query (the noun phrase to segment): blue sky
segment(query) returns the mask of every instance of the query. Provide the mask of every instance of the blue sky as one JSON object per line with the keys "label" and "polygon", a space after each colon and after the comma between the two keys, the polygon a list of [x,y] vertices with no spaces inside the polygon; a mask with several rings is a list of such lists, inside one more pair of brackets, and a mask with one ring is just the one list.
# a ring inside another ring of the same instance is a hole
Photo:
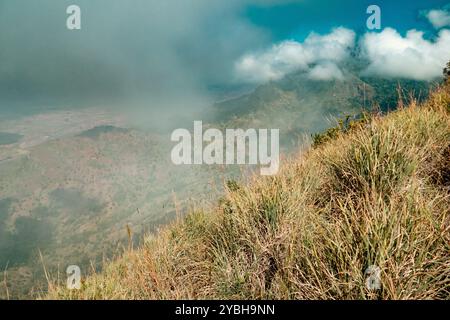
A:
{"label": "blue sky", "polygon": [[434,30],[426,19],[420,15],[421,11],[433,8],[439,8],[449,4],[448,0],[413,0],[377,1],[355,0],[332,0],[328,1],[318,0],[305,0],[288,4],[281,4],[269,7],[262,7],[255,5],[248,6],[242,14],[254,24],[270,31],[274,41],[280,41],[287,38],[302,40],[312,31],[326,33],[335,26],[344,26],[359,32],[366,32],[366,10],[369,5],[377,5],[381,8],[382,18],[382,27],[392,27],[403,33],[408,30],[415,28],[434,34]]}
{"label": "blue sky", "polygon": [[[325,81],[334,80],[343,80],[346,76],[346,71],[342,67],[347,59],[358,59],[368,64],[360,73],[389,78],[402,78],[418,80],[432,80],[441,76],[443,67],[450,58],[450,9],[447,1],[359,1],[355,0],[341,1],[321,1],[303,0],[294,2],[280,3],[267,7],[257,6],[253,4],[246,7],[242,15],[254,25],[267,31],[271,35],[272,45],[255,49],[242,56],[235,66],[237,77],[247,82],[260,83],[279,79],[291,72],[302,71],[312,79]],[[370,5],[379,6],[381,13],[381,27],[377,30],[369,30],[366,23],[371,14],[366,13]]]}

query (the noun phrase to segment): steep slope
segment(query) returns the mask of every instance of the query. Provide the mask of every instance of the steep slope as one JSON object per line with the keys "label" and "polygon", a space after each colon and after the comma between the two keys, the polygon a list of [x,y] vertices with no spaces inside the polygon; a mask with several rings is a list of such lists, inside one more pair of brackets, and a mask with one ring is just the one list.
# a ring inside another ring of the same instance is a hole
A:
{"label": "steep slope", "polygon": [[[375,116],[367,121],[355,123],[351,130],[284,163],[279,175],[271,177],[254,177],[246,182],[228,181],[226,194],[216,204],[202,210],[197,210],[153,237],[149,237],[141,248],[127,252],[122,258],[107,265],[102,273],[92,275],[83,280],[82,290],[70,291],[51,282],[48,298],[67,299],[164,299],[168,298],[281,299],[423,299],[427,298],[450,299],[450,180],[449,176],[450,160],[450,83],[437,89],[424,104],[411,103],[409,107],[400,109],[383,117]],[[371,266],[377,266],[381,273],[381,289],[368,290],[365,271]]]}

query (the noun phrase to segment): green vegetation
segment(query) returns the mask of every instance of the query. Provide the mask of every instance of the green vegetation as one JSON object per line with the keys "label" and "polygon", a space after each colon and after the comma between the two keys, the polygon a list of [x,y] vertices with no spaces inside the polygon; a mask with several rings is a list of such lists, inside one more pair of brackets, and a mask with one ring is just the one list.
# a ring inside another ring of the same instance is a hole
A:
{"label": "green vegetation", "polygon": [[[141,248],[127,251],[122,258],[105,266],[102,273],[94,274],[84,279],[81,291],[68,291],[57,283],[50,283],[47,298],[60,299],[195,299],[213,298],[234,299],[450,299],[450,207],[449,203],[450,131],[450,83],[436,89],[425,103],[411,102],[409,106],[382,117],[371,117],[349,130],[341,126],[338,134],[330,133],[313,148],[299,157],[286,161],[278,175],[271,177],[254,177],[247,183],[227,182],[225,195],[218,204],[202,210],[195,210],[184,219],[170,225],[155,237],[148,237]],[[364,271],[373,264],[381,268],[381,290],[371,291],[366,288]]]}
{"label": "green vegetation", "polygon": [[448,81],[450,77],[450,61],[449,61],[443,71],[443,76],[444,74],[445,81]]}
{"label": "green vegetation", "polygon": [[87,137],[93,139],[98,139],[100,135],[110,133],[127,133],[128,131],[127,129],[115,127],[116,126],[107,125],[103,125],[105,126],[98,126],[89,130],[84,131],[84,132],[78,135],[81,137]]}
{"label": "green vegetation", "polygon": [[58,188],[50,193],[50,197],[55,205],[55,209],[65,209],[69,211],[71,219],[80,215],[89,215],[93,216],[100,213],[104,207],[99,200],[92,198],[85,197],[82,192],[76,189],[66,189]]}
{"label": "green vegetation", "polygon": [[371,116],[368,112],[363,112],[357,116],[352,116],[348,115],[344,118],[338,120],[337,126],[329,128],[323,132],[317,133],[312,135],[313,143],[313,147],[317,147],[329,141],[337,138],[340,134],[344,134],[354,130],[359,129],[364,125],[369,123]]}
{"label": "green vegetation", "polygon": [[0,145],[7,145],[15,143],[21,140],[23,136],[19,134],[9,133],[4,132],[0,132]]}
{"label": "green vegetation", "polygon": [[0,226],[0,267],[3,271],[7,267],[13,267],[24,263],[35,256],[39,247],[42,250],[46,248],[52,239],[52,227],[44,220],[37,219],[32,217],[20,217],[15,220],[14,229],[9,230],[4,226]]}
{"label": "green vegetation", "polygon": [[9,198],[4,198],[6,199],[0,199],[0,226],[2,226],[7,218],[8,218],[10,210],[10,208],[13,202],[13,199]]}

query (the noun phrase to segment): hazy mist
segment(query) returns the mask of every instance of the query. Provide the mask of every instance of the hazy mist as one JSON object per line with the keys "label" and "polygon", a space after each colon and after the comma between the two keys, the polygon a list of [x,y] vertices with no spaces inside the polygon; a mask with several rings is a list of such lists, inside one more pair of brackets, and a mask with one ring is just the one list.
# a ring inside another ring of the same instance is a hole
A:
{"label": "hazy mist", "polygon": [[[47,0],[34,1],[16,0],[0,0],[0,110],[5,112],[13,110],[27,113],[40,108],[70,108],[86,106],[115,106],[132,114],[143,123],[150,122],[157,117],[160,125],[164,115],[173,116],[193,115],[211,102],[208,87],[227,85],[232,77],[232,66],[235,60],[248,49],[270,41],[262,31],[246,22],[241,15],[241,9],[252,2],[263,4],[287,1],[225,1],[215,2],[206,0],[188,1],[135,0],[126,2],[118,0],[75,1]],[[66,9],[71,3],[81,7],[82,30],[67,30],[66,25]]]}

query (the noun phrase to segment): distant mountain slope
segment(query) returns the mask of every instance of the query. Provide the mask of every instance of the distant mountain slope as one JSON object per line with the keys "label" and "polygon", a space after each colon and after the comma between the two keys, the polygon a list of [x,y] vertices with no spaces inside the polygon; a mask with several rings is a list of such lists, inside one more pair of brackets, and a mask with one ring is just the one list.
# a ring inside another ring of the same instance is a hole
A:
{"label": "distant mountain slope", "polygon": [[333,124],[333,119],[345,115],[352,115],[358,113],[362,110],[370,110],[377,107],[382,111],[392,110],[396,108],[399,97],[398,87],[408,100],[410,94],[419,99],[426,99],[433,84],[428,82],[396,79],[360,78],[354,70],[346,74],[344,80],[320,81],[313,80],[303,73],[299,72],[291,74],[278,81],[274,81],[260,86],[251,93],[240,97],[219,103],[215,105],[215,122],[224,123],[224,127],[262,128],[280,128],[282,140],[286,144],[295,143],[304,136],[321,131]]}
{"label": "distant mountain slope", "polygon": [[104,125],[100,126],[97,126],[91,129],[85,131],[79,134],[78,136],[82,137],[86,137],[94,139],[99,138],[102,134],[115,133],[124,133],[128,132],[128,130],[123,128],[116,127],[111,125]]}

